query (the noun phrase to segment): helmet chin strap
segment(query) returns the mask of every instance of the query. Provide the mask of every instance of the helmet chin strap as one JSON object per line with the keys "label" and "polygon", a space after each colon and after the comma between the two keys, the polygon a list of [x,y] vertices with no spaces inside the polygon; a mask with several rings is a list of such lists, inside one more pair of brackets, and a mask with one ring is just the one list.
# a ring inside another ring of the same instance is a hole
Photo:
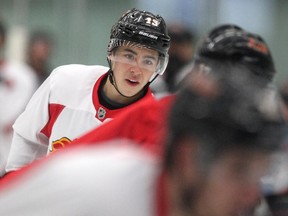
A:
{"label": "helmet chin strap", "polygon": [[111,61],[108,57],[107,59],[109,66],[108,77],[110,82],[116,90],[120,95],[126,98],[131,98],[136,96],[140,94],[144,91],[149,87],[150,83],[156,79],[159,74],[156,75],[152,80],[152,81],[149,81],[139,92],[134,95],[131,96],[127,96],[120,92],[120,91],[117,86],[114,76],[111,64]]}
{"label": "helmet chin strap", "polygon": [[110,68],[108,74],[108,75],[110,83],[111,83],[118,93],[122,96],[126,98],[131,98],[135,96],[127,96],[121,93],[117,86],[116,82],[115,81],[114,74],[113,76],[113,72]]}

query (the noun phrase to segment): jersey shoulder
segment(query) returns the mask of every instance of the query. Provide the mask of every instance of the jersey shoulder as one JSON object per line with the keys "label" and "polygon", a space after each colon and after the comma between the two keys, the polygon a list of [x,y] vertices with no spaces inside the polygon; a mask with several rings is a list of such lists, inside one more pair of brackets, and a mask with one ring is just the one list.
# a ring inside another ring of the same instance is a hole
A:
{"label": "jersey shoulder", "polygon": [[[109,69],[108,67],[97,65],[88,66],[86,65],[73,64],[61,66],[55,69],[51,74],[49,78],[49,89],[51,96],[51,102],[56,102],[54,103],[63,102],[69,104],[72,106],[75,106],[72,104],[79,104],[79,100],[83,99],[88,96],[90,99],[92,96],[93,88],[99,78],[106,73]],[[76,98],[80,99],[75,101]]]}

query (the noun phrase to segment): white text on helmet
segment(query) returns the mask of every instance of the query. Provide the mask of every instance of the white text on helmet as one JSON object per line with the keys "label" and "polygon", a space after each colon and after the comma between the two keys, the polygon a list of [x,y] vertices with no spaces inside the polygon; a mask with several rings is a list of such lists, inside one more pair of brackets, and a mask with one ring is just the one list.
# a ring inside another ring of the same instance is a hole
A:
{"label": "white text on helmet", "polygon": [[139,34],[156,40],[159,38],[156,36],[151,34],[141,31],[140,30]]}

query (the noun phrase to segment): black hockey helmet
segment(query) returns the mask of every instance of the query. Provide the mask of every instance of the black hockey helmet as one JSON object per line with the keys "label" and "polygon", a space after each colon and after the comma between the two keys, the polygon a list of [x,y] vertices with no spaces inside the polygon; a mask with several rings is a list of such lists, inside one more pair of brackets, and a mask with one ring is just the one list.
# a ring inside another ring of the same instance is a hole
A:
{"label": "black hockey helmet", "polygon": [[240,27],[236,25],[230,24],[225,24],[216,27],[210,31],[204,39],[199,43],[195,58],[198,59],[205,57],[216,59],[219,58],[224,58],[237,61],[249,66],[258,75],[266,78],[271,81],[276,71],[275,69],[273,60],[269,49],[266,43],[262,37],[257,34],[249,32]]}
{"label": "black hockey helmet", "polygon": [[148,48],[153,49],[159,52],[160,62],[159,66],[156,72],[158,74],[163,74],[167,66],[168,60],[168,50],[170,46],[170,39],[164,19],[159,15],[155,15],[149,12],[145,11],[141,11],[135,8],[134,8],[124,13],[111,30],[110,40],[107,51],[108,51],[108,57],[114,49],[114,48],[125,45],[135,46]]}

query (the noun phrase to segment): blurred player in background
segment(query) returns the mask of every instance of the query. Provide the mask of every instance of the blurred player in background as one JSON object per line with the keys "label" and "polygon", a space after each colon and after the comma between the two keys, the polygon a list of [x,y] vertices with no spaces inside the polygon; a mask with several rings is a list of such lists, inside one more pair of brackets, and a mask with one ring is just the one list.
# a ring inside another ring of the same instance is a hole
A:
{"label": "blurred player in background", "polygon": [[25,64],[15,60],[11,59],[8,60],[5,55],[5,46],[7,38],[7,32],[6,27],[0,19],[0,102],[1,106],[0,111],[0,175],[4,174],[4,170],[10,147],[13,132],[12,125],[16,119],[23,111],[34,91],[36,91],[37,85],[37,78],[30,67]]}
{"label": "blurred player in background", "polygon": [[27,58],[26,60],[28,65],[33,69],[36,74],[38,78],[39,87],[43,82],[49,76],[52,69],[49,62],[54,46],[54,41],[52,37],[49,33],[42,31],[34,31],[30,36],[27,47]]}

